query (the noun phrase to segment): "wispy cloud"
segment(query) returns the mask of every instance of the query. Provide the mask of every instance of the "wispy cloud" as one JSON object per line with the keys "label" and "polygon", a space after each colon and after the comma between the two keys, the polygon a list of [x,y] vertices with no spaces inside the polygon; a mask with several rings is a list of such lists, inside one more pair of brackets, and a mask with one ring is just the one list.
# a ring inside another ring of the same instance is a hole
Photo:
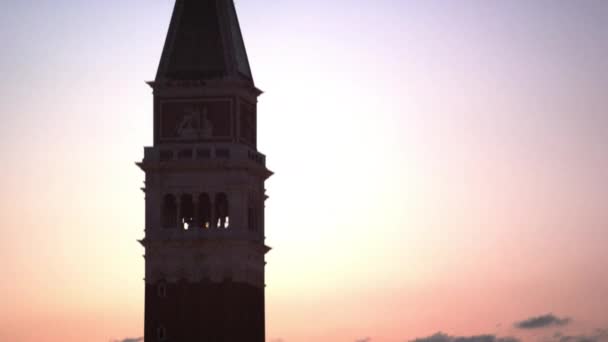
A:
{"label": "wispy cloud", "polygon": [[553,335],[553,337],[548,341],[553,342],[608,342],[608,329],[596,329],[593,333],[589,334],[573,335],[565,335],[559,332]]}
{"label": "wispy cloud", "polygon": [[127,338],[120,340],[113,340],[110,342],[144,342],[144,338],[142,337],[138,337],[140,338]]}
{"label": "wispy cloud", "polygon": [[370,342],[372,339],[370,337],[367,337],[365,338],[358,339],[354,342]]}
{"label": "wispy cloud", "polygon": [[533,329],[544,328],[552,326],[562,326],[566,325],[571,322],[570,318],[559,318],[552,314],[540,315],[542,316],[531,317],[525,320],[518,322],[514,324],[515,327],[521,329]]}
{"label": "wispy cloud", "polygon": [[520,342],[519,339],[512,337],[498,337],[494,335],[487,335],[465,336],[452,336],[439,332],[435,334],[427,337],[419,338],[409,341],[412,342]]}

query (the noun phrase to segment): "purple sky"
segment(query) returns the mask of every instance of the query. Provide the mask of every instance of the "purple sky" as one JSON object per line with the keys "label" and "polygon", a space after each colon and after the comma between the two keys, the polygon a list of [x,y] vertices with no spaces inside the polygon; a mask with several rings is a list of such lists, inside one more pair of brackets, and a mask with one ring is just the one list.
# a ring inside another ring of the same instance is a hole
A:
{"label": "purple sky", "polygon": [[[266,92],[260,99],[259,146],[275,174],[267,184],[270,198],[267,204],[268,243],[274,248],[268,257],[267,318],[268,340],[350,342],[370,336],[374,342],[399,342],[443,332],[451,336],[491,335],[516,337],[526,341],[559,340],[564,334],[608,339],[594,328],[608,328],[605,303],[608,296],[608,182],[608,1],[516,1],[293,0],[267,1],[242,0],[236,2],[256,84]],[[5,261],[5,281],[0,283],[0,339],[1,341],[99,341],[141,335],[143,322],[143,249],[134,241],[143,236],[143,173],[134,166],[152,137],[152,94],[145,82],[155,75],[173,5],[173,0],[124,1],[6,0],[0,6],[0,72],[4,81],[0,85],[0,153],[4,167],[0,183],[0,259]],[[534,329],[518,329],[513,323],[549,313],[571,320]],[[450,342],[449,337],[437,335],[433,342]]]}

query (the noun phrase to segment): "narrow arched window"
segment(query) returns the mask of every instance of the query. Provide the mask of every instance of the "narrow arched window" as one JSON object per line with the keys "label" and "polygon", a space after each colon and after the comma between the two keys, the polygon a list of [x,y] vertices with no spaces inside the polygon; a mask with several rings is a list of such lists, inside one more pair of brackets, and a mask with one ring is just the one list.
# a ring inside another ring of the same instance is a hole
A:
{"label": "narrow arched window", "polygon": [[167,286],[165,282],[166,281],[162,281],[158,283],[157,288],[157,295],[161,298],[166,298],[167,296]]}
{"label": "narrow arched window", "polygon": [[188,194],[183,194],[180,199],[180,218],[179,227],[185,230],[189,229],[194,228],[194,208],[193,199],[192,195]]}
{"label": "narrow arched window", "polygon": [[162,206],[162,228],[173,228],[177,227],[177,206],[175,197],[170,194],[164,195]]}
{"label": "narrow arched window", "polygon": [[198,223],[199,226],[205,229],[211,228],[212,221],[211,214],[211,202],[208,194],[204,193],[199,195],[198,204],[198,216],[199,214]]}
{"label": "narrow arched window", "polygon": [[157,333],[158,341],[166,341],[167,339],[167,335],[166,328],[162,326],[160,326],[159,328],[158,326]]}
{"label": "narrow arched window", "polygon": [[225,228],[225,229],[229,228],[230,223],[229,214],[229,204],[227,196],[225,193],[220,193],[216,195],[215,203],[216,223],[216,228]]}

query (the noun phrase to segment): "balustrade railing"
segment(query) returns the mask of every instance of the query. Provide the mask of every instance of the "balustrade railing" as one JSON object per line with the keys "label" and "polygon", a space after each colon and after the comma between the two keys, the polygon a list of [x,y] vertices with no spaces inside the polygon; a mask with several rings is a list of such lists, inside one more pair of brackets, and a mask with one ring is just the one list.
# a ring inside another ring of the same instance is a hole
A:
{"label": "balustrade railing", "polygon": [[177,145],[150,147],[145,148],[145,162],[162,162],[185,161],[225,160],[241,161],[248,160],[265,167],[266,161],[266,157],[262,154],[251,148],[243,145],[223,144],[215,144],[215,146],[201,145],[203,146],[181,146]]}

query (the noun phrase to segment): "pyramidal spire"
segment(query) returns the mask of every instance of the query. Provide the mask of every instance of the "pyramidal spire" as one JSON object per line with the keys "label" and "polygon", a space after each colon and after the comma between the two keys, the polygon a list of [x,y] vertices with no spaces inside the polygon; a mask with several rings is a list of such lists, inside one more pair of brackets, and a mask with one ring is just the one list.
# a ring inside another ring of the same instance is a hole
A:
{"label": "pyramidal spire", "polygon": [[176,0],[174,9],[156,78],[156,81],[180,81],[225,79],[253,81],[252,75],[233,0]]}

